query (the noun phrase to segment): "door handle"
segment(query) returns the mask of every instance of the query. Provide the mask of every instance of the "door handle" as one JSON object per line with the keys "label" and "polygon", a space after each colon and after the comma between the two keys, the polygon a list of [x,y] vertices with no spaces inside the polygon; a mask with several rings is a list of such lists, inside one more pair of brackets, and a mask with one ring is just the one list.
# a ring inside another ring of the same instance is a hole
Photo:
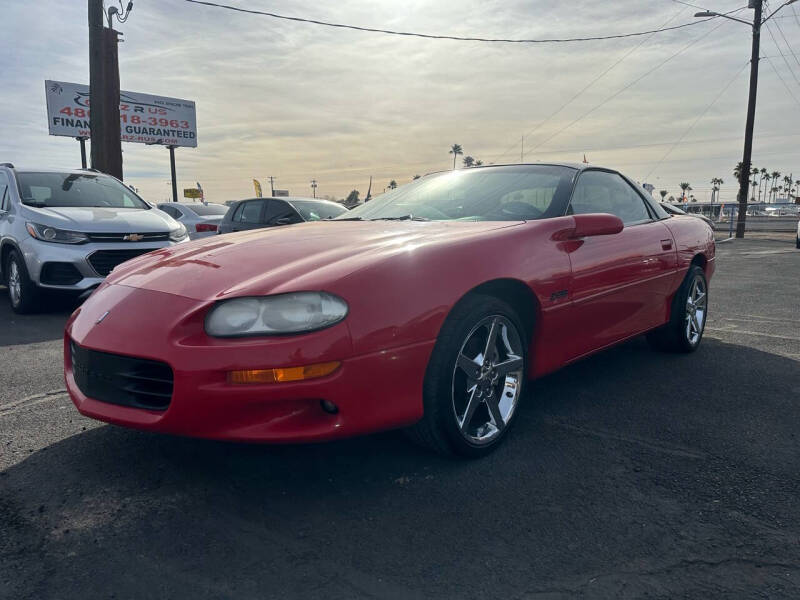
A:
{"label": "door handle", "polygon": [[663,239],[665,240],[661,240],[661,245],[663,250],[668,250],[672,249],[673,245],[673,241],[670,239]]}

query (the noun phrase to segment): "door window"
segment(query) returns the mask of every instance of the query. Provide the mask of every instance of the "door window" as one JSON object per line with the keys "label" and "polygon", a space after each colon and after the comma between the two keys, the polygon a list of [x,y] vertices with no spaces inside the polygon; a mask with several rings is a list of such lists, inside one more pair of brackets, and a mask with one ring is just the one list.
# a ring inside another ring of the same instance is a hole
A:
{"label": "door window", "polygon": [[9,206],[10,200],[9,181],[5,173],[0,173],[0,211],[9,211]]}
{"label": "door window", "polygon": [[280,200],[271,200],[268,205],[265,217],[265,222],[269,225],[280,225],[298,223],[304,221],[297,213],[294,208],[284,201]]}
{"label": "door window", "polygon": [[259,223],[263,205],[263,201],[259,200],[255,201],[250,201],[243,204],[237,211],[234,220],[246,224],[255,224]]}
{"label": "door window", "polygon": [[627,225],[644,222],[651,220],[650,215],[641,196],[618,174],[600,171],[586,171],[581,174],[575,187],[568,212],[570,214],[607,213],[617,216]]}
{"label": "door window", "polygon": [[159,209],[166,213],[170,216],[176,219],[182,217],[182,214],[175,208],[171,206],[165,205],[161,205]]}

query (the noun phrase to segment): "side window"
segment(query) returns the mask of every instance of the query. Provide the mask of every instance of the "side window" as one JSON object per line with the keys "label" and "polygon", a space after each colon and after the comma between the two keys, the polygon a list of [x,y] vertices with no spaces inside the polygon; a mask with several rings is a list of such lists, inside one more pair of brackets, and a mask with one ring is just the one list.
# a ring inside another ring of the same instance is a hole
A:
{"label": "side window", "polygon": [[259,200],[257,201],[250,201],[243,204],[237,212],[238,219],[234,219],[242,223],[252,224],[259,223],[264,202]]}
{"label": "side window", "polygon": [[303,221],[294,208],[286,202],[281,200],[271,200],[268,205],[265,217],[265,222],[269,225],[279,225],[299,223]]}
{"label": "side window", "polygon": [[10,204],[10,197],[9,182],[7,177],[5,173],[0,173],[0,211],[8,211]]}
{"label": "side window", "polygon": [[641,196],[623,179],[618,174],[600,171],[587,171],[581,174],[575,187],[567,214],[609,213],[619,217],[626,225],[652,220]]}
{"label": "side window", "polygon": [[176,214],[175,216],[176,210],[172,207],[167,205],[161,204],[163,205],[159,205],[159,209],[167,214],[171,217],[175,218]]}
{"label": "side window", "polygon": [[244,203],[240,203],[235,209],[232,215],[231,216],[230,220],[234,222],[239,222],[241,218],[241,214],[243,210],[244,206]]}

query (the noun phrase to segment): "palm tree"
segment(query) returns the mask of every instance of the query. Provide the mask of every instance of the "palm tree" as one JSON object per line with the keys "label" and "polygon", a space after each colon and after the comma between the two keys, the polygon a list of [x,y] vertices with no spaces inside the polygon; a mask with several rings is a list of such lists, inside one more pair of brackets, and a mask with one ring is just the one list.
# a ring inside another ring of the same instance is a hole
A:
{"label": "palm tree", "polygon": [[756,187],[758,186],[758,182],[754,178],[750,185],[751,185],[752,189],[752,193],[751,202],[755,202],[756,200],[755,196],[756,192]]}
{"label": "palm tree", "polygon": [[456,160],[458,155],[463,155],[463,147],[459,144],[453,144],[449,152],[451,154],[453,154],[453,168],[455,171],[456,165]]}
{"label": "palm tree", "polygon": [[462,160],[464,167],[468,168],[473,166],[475,162],[475,159],[471,156],[467,156]]}
{"label": "palm tree", "polygon": [[740,180],[743,164],[740,160],[740,162],[738,162],[734,169],[733,173],[737,181],[739,181]]}
{"label": "palm tree", "polygon": [[687,182],[683,182],[679,184],[682,191],[682,198],[683,200],[686,196],[687,191],[690,189],[690,184]]}
{"label": "palm tree", "polygon": [[[759,192],[759,203],[761,200],[761,185],[762,183],[766,184],[766,178],[768,171],[765,167],[760,169]],[[764,188],[764,192],[766,195],[766,185]]]}
{"label": "palm tree", "polygon": [[668,199],[668,202],[673,203],[675,202],[675,200],[674,196],[670,195]]}
{"label": "palm tree", "polygon": [[711,204],[713,205],[715,197],[715,193],[717,196],[719,191],[719,186],[725,182],[721,178],[715,177],[710,182],[712,185],[712,191]]}
{"label": "palm tree", "polygon": [[781,173],[777,171],[773,171],[771,174],[773,188],[773,192],[777,192],[777,187],[776,189],[775,184],[780,176],[781,176]]}
{"label": "palm tree", "polygon": [[668,191],[666,190],[660,190],[659,193],[663,202],[668,193]]}
{"label": "palm tree", "polygon": [[474,164],[474,166],[481,166],[483,165],[483,161],[481,160],[476,160]]}
{"label": "palm tree", "polygon": [[393,178],[388,185],[389,189],[394,189],[397,187],[397,183]]}

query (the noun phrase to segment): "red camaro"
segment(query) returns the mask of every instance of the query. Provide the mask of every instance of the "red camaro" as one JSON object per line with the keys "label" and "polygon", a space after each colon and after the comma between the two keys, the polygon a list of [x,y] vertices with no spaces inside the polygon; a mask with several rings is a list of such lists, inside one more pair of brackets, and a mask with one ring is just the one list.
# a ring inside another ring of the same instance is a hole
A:
{"label": "red camaro", "polygon": [[609,346],[644,333],[657,348],[688,353],[699,347],[707,317],[708,283],[714,270],[715,246],[711,228],[698,218],[667,215],[639,186],[613,170],[577,165],[538,164],[483,167],[433,174],[383,195],[334,220],[220,236],[159,250],[120,265],[70,319],[65,334],[65,377],[70,396],[82,414],[118,425],[183,435],[253,442],[293,442],[327,440],[405,426],[413,438],[441,452],[478,456],[497,446],[514,420],[526,381]]}

